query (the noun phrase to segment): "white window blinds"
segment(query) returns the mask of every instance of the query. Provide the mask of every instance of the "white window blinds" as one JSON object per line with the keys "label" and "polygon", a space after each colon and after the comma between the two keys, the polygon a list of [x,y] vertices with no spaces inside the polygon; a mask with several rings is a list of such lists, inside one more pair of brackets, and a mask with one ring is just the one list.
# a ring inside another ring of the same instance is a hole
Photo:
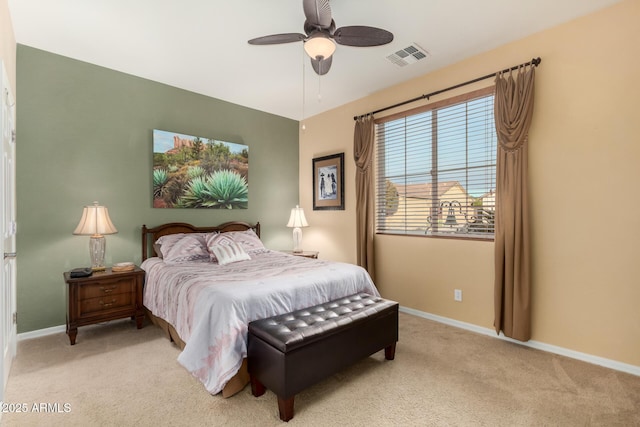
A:
{"label": "white window blinds", "polygon": [[493,88],[485,89],[379,120],[376,125],[377,156],[376,229],[377,233],[424,235],[440,235],[473,238],[493,238],[494,228],[495,196],[496,137],[493,113]]}

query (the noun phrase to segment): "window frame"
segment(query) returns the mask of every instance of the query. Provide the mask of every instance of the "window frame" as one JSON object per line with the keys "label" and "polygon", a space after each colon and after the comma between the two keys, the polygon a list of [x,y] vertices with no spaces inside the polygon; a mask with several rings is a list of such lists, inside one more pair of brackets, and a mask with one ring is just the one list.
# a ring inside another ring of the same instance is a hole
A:
{"label": "window frame", "polygon": [[[381,192],[381,186],[387,183],[379,181],[379,174],[381,169],[379,156],[378,125],[430,111],[441,109],[464,103],[495,94],[495,86],[492,85],[487,87],[475,90],[404,111],[388,115],[374,120],[376,127],[375,133],[376,137],[375,146],[376,161],[375,172],[375,233],[379,235],[391,235],[436,238],[483,241],[489,241],[493,242],[495,239],[495,221],[493,227],[493,232],[467,234],[458,232],[452,233],[445,233],[441,232],[433,234],[425,232],[420,234],[396,230],[386,230],[380,231],[379,226],[379,216],[381,212],[381,206],[384,206],[384,202],[380,202]],[[495,186],[496,178],[495,169],[497,162],[497,157],[496,162],[492,165],[485,165],[494,168],[493,182]],[[437,151],[438,149],[438,143],[429,145]],[[493,210],[495,220],[495,195]],[[497,139],[495,142],[497,147]],[[405,176],[407,176],[405,168]],[[384,193],[386,197],[386,190]]]}

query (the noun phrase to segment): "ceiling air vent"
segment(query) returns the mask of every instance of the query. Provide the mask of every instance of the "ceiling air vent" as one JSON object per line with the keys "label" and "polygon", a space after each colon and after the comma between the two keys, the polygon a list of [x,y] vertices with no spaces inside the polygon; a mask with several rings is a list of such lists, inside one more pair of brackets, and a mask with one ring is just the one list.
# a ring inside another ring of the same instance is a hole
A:
{"label": "ceiling air vent", "polygon": [[399,67],[403,67],[417,62],[429,56],[428,52],[414,43],[403,49],[399,50],[392,54],[386,57],[388,60]]}

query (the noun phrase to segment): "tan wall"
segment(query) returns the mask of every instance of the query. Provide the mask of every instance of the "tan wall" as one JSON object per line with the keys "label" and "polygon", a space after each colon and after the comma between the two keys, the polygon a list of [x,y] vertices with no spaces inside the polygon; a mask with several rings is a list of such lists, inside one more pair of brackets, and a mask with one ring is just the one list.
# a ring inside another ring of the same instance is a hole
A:
{"label": "tan wall", "polygon": [[16,96],[16,43],[9,11],[7,0],[0,0],[0,57],[5,65],[13,94]]}
{"label": "tan wall", "polygon": [[[540,56],[543,64],[537,69],[535,111],[530,136],[530,180],[533,272],[533,340],[630,364],[640,367],[640,262],[638,247],[640,239],[638,186],[640,182],[640,82],[640,59],[637,54],[640,37],[640,0],[627,0],[604,10],[510,44],[344,106],[306,120],[306,130],[300,134],[300,200],[311,226],[305,230],[304,248],[319,250],[321,258],[355,262],[355,167],[353,161],[353,116],[496,71]],[[397,300],[404,306],[492,329],[493,319],[493,243],[399,236],[376,236],[377,284],[384,296]],[[311,188],[311,158],[345,151],[346,211],[312,211]],[[615,225],[606,223],[610,216],[599,216],[598,202],[616,206]],[[463,289],[463,303],[453,302],[453,289]]]}

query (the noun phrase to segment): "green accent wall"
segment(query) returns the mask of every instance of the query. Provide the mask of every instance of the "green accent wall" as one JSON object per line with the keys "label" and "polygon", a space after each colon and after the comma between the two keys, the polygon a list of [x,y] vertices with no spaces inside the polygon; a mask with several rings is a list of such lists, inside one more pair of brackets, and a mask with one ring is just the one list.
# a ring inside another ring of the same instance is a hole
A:
{"label": "green accent wall", "polygon": [[[90,205],[94,200],[107,207],[118,233],[106,236],[106,265],[124,261],[141,262],[140,232],[142,224],[153,226],[172,221],[187,222],[196,225],[215,225],[232,220],[261,223],[263,240],[266,246],[275,249],[289,248],[291,244],[290,230],[285,227],[291,208],[298,204],[298,122],[191,92],[18,44],[17,55],[17,248],[18,254],[17,287],[18,333],[65,325],[66,299],[63,272],[75,267],[89,266],[89,237],[72,235],[85,205]],[[249,145],[249,208],[229,210],[187,209],[153,209],[152,204],[152,129],[158,129]],[[216,79],[214,68],[210,78]]]}

